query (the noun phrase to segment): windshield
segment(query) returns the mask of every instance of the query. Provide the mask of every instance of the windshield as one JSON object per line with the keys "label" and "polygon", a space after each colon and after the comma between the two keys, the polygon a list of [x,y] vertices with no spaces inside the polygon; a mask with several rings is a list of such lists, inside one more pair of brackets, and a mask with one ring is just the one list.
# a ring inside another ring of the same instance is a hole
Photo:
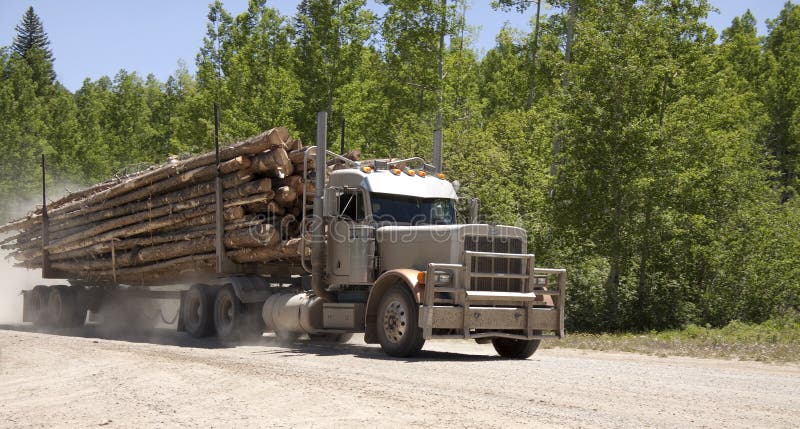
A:
{"label": "windshield", "polygon": [[449,225],[455,223],[455,213],[453,201],[445,198],[422,198],[402,195],[371,193],[371,204],[373,220],[379,222],[390,222],[414,225]]}

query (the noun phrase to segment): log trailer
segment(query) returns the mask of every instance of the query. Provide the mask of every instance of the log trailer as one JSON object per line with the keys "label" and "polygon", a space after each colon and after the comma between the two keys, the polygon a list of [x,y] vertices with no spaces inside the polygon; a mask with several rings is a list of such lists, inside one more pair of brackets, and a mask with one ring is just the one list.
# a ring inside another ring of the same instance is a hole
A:
{"label": "log trailer", "polygon": [[[23,321],[51,327],[79,326],[85,323],[88,311],[96,312],[131,298],[179,299],[178,329],[198,338],[213,335],[224,341],[256,337],[270,331],[281,339],[294,340],[305,334],[313,340],[341,341],[362,332],[366,343],[378,343],[386,354],[402,358],[416,354],[428,339],[471,339],[483,344],[491,342],[500,356],[524,359],[532,355],[542,339],[563,338],[566,270],[536,267],[534,255],[527,253],[526,233],[522,228],[477,223],[477,204],[472,200],[470,224],[456,224],[456,190],[437,167],[421,159],[353,161],[327,150],[327,115],[323,112],[318,115],[317,146],[306,152],[304,163],[314,162],[316,168],[305,168],[306,179],[315,181],[313,203],[303,208],[301,263],[237,264],[226,258],[221,198],[217,197],[216,238],[217,274],[201,274],[173,288],[155,287],[127,287],[115,283],[72,279],[60,286],[38,286],[23,292]],[[65,278],[49,268],[47,252],[43,252],[43,278]],[[323,172],[329,159],[343,164],[344,168],[311,177],[314,171]],[[47,221],[43,223],[43,245],[47,243]]]}

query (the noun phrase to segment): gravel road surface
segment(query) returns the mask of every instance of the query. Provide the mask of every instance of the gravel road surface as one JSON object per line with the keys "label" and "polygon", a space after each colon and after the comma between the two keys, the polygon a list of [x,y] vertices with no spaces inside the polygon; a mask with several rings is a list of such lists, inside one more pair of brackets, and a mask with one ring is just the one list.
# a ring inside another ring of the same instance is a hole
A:
{"label": "gravel road surface", "polygon": [[800,366],[760,363],[556,349],[539,350],[531,359],[520,361],[499,359],[490,346],[463,341],[429,341],[420,357],[412,359],[387,358],[377,347],[355,338],[346,344],[330,345],[300,341],[284,347],[267,335],[255,344],[226,347],[211,340],[195,340],[182,333],[155,330],[145,335],[109,335],[91,326],[54,334],[35,332],[30,326],[0,326],[0,427],[72,427],[81,426],[138,427],[245,427],[470,427],[798,427],[800,423]]}

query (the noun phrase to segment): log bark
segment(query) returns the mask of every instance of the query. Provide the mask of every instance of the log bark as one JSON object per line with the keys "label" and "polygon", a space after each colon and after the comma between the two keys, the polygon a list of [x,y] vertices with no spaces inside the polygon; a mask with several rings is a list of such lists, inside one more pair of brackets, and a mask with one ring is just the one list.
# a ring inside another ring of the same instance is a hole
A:
{"label": "log bark", "polygon": [[261,262],[268,262],[281,259],[286,259],[299,258],[300,254],[299,251],[301,242],[301,238],[294,238],[282,243],[278,247],[244,249],[236,250],[228,253],[228,255],[233,261],[238,263]]}
{"label": "log bark", "polygon": [[[213,252],[215,248],[215,237],[211,235],[181,241],[117,252],[113,260],[110,256],[101,259],[72,261],[68,264],[58,263],[53,264],[54,268],[73,272],[78,271],[102,271],[111,270],[115,263],[117,268],[127,268],[139,266],[154,262],[172,260],[187,256]],[[239,249],[260,247],[281,249],[279,235],[271,225],[262,225],[258,227],[237,230],[226,233],[224,240],[226,247]]]}
{"label": "log bark", "polygon": [[[142,201],[133,202],[120,206],[82,216],[75,216],[54,224],[50,230],[55,232],[82,225],[133,214],[144,211],[151,210],[167,205],[215,193],[216,182],[212,180],[166,194]],[[223,189],[233,188],[245,183],[253,177],[244,170],[225,176],[222,181]]]}
{"label": "log bark", "polygon": [[[138,247],[144,247],[173,242],[184,241],[216,234],[213,219],[207,224],[203,224],[190,227],[185,227],[175,231],[142,237],[136,237],[117,240],[114,244],[115,250],[127,250]],[[111,242],[103,242],[90,247],[50,255],[51,261],[75,260],[88,258],[109,257],[111,250]],[[232,231],[253,227],[260,228],[264,220],[252,218],[225,224],[225,232]],[[41,258],[41,253],[38,249],[34,257]]]}
{"label": "log bark", "polygon": [[282,148],[275,148],[267,152],[254,156],[252,164],[252,170],[258,173],[265,174],[277,178],[283,178],[293,174],[293,167],[286,151]]}
{"label": "log bark", "polygon": [[260,201],[249,204],[245,207],[248,213],[255,214],[264,214],[268,216],[273,215],[281,216],[285,214],[285,209],[278,204],[274,201]]}
{"label": "log bark", "polygon": [[[76,202],[83,206],[91,205],[98,201],[102,201],[148,185],[158,182],[174,175],[206,166],[210,166],[216,162],[216,152],[212,151],[204,154],[192,157],[182,161],[172,162],[125,181],[104,191],[93,194],[86,199]],[[289,139],[288,130],[283,127],[277,127],[233,145],[220,148],[220,160],[224,162],[245,155],[254,155],[276,146],[283,146],[285,141]],[[69,208],[72,204],[58,209],[63,210]]]}
{"label": "log bark", "polygon": [[[46,248],[50,253],[61,252],[87,247],[116,238],[129,237],[139,234],[152,231],[156,231],[164,227],[187,223],[192,219],[211,213],[215,210],[214,204],[207,204],[198,206],[194,208],[133,225],[124,228],[116,229],[94,236],[84,234],[76,240],[70,237],[70,240],[60,243],[53,243]],[[240,204],[238,200],[237,202],[232,202],[230,208],[226,209],[226,219],[238,219],[244,216],[243,208],[235,207]]]}
{"label": "log bark", "polygon": [[[141,199],[151,198],[155,196],[186,187],[193,183],[199,183],[210,180],[216,176],[216,166],[212,165],[191,170],[141,189],[126,194],[116,198],[105,201],[97,205],[84,207],[80,211],[81,216],[99,211],[106,210]],[[249,167],[250,163],[249,158],[243,157],[238,157],[225,162],[221,166],[222,171],[227,172],[231,172]],[[76,214],[74,213],[67,214],[64,213],[51,217],[55,221],[66,219]]]}
{"label": "log bark", "polygon": [[287,149],[286,147],[287,152],[289,152],[302,149],[303,145],[301,140],[299,139],[294,139],[286,143]]}
{"label": "log bark", "polygon": [[289,152],[289,156],[290,160],[293,164],[297,164],[302,165],[304,161],[305,152],[309,152],[308,157],[308,163],[312,165],[315,161],[316,155],[316,148],[306,147],[308,148],[302,148]]}
{"label": "log bark", "polygon": [[287,186],[282,186],[275,190],[275,196],[274,200],[280,205],[285,208],[290,207],[294,205],[298,195],[291,187]]}
{"label": "log bark", "polygon": [[[178,174],[202,167],[211,165],[216,162],[216,153],[214,151],[179,161],[172,161],[165,164],[122,179],[113,179],[77,192],[68,195],[51,204],[50,217],[75,211],[83,207],[91,206],[99,202],[103,202],[114,197]],[[226,161],[245,155],[254,155],[274,147],[285,147],[289,137],[288,130],[284,127],[277,127],[241,142],[220,148],[220,160]],[[0,233],[28,228],[41,221],[41,209],[37,209],[34,213],[26,218],[15,220],[0,226]]]}

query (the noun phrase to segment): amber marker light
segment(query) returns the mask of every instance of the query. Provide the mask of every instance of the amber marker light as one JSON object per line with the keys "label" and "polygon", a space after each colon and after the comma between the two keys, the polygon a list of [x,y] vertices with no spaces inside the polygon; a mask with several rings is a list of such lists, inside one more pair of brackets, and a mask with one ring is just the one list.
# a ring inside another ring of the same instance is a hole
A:
{"label": "amber marker light", "polygon": [[409,176],[413,176],[416,175],[416,171],[412,169],[407,170],[406,172]]}
{"label": "amber marker light", "polygon": [[419,171],[418,174],[418,176],[422,177],[426,177],[427,173],[424,171]]}
{"label": "amber marker light", "polygon": [[440,179],[444,180],[446,176],[442,173],[438,173],[436,176]]}
{"label": "amber marker light", "polygon": [[401,171],[400,169],[394,168],[395,169],[391,169],[392,174],[396,175],[400,175]]}
{"label": "amber marker light", "polygon": [[419,284],[425,284],[426,272],[423,271],[419,271],[417,275],[417,279]]}
{"label": "amber marker light", "polygon": [[361,168],[364,173],[370,173],[372,172],[372,168],[368,166],[365,166]]}

